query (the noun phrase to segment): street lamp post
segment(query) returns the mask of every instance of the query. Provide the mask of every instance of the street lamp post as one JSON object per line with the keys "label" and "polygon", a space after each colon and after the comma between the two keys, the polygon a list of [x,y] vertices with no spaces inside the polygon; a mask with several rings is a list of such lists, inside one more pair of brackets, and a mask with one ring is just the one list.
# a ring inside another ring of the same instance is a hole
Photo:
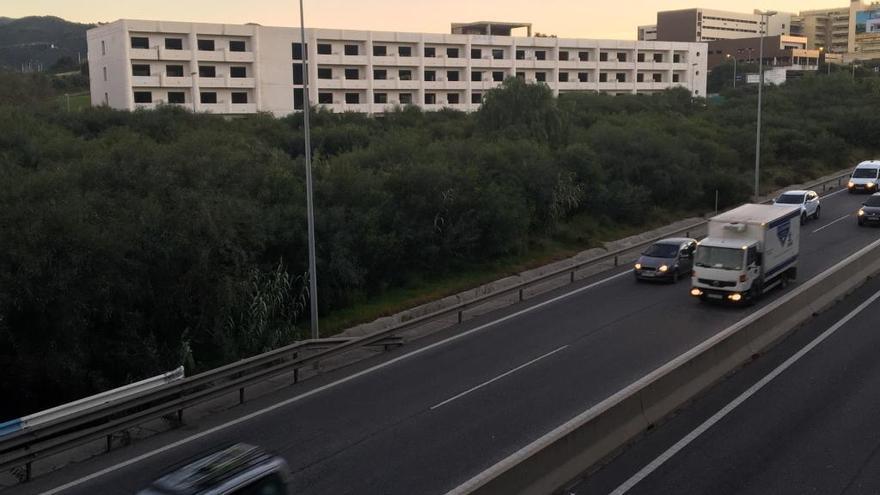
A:
{"label": "street lamp post", "polygon": [[309,75],[307,64],[308,54],[306,47],[306,41],[304,25],[304,15],[303,0],[300,0],[301,41],[302,55],[303,89],[303,105],[304,127],[307,206],[308,247],[309,269],[309,289],[310,311],[311,335],[312,339],[319,339],[319,334],[316,271],[315,238],[313,196],[310,132],[310,102],[308,89]]}
{"label": "street lamp post", "polygon": [[734,67],[733,78],[733,88],[736,88],[737,74],[737,59],[736,57],[732,57],[730,56],[732,55],[728,54],[725,56],[729,59],[732,58],[733,60]]}
{"label": "street lamp post", "polygon": [[756,11],[756,14],[760,15],[762,20],[760,27],[761,31],[758,64],[759,62],[759,83],[758,92],[756,138],[754,200],[756,204],[759,200],[759,189],[761,129],[762,93],[764,83],[763,64],[763,53],[764,37],[769,18],[777,13],[776,11]]}

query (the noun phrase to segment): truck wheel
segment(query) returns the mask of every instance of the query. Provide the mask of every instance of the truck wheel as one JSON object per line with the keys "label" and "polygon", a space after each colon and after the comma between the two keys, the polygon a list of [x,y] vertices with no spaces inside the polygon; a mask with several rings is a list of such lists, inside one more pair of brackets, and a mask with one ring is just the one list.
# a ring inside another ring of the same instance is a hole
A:
{"label": "truck wheel", "polygon": [[814,219],[818,220],[820,217],[820,213],[821,207],[817,206],[817,208],[815,213],[813,216]]}
{"label": "truck wheel", "polygon": [[763,297],[764,293],[763,288],[763,280],[759,279],[753,284],[752,289],[752,296],[751,298],[754,303],[759,300]]}
{"label": "truck wheel", "polygon": [[783,291],[784,290],[788,287],[789,281],[789,276],[788,272],[786,272],[781,275],[780,280],[780,287]]}

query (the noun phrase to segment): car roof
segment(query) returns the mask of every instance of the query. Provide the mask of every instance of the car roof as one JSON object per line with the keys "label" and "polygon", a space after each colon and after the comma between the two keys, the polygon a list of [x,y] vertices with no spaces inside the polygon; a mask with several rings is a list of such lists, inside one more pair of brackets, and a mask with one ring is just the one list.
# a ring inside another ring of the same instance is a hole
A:
{"label": "car roof", "polygon": [[206,492],[248,472],[260,473],[284,465],[283,461],[258,447],[243,443],[239,443],[219,449],[185,464],[166,474],[154,482],[151,487],[166,493],[179,494],[193,494]]}
{"label": "car roof", "polygon": [[788,194],[799,195],[803,195],[814,191],[806,190],[789,190],[791,191],[786,191],[780,194],[780,196],[783,195]]}
{"label": "car roof", "polygon": [[658,241],[653,244],[680,244],[686,242],[696,242],[696,240],[691,238],[681,237],[669,237],[671,238],[666,238]]}
{"label": "car roof", "polygon": [[864,161],[858,164],[856,168],[880,168],[880,161],[876,160],[870,160],[868,161]]}

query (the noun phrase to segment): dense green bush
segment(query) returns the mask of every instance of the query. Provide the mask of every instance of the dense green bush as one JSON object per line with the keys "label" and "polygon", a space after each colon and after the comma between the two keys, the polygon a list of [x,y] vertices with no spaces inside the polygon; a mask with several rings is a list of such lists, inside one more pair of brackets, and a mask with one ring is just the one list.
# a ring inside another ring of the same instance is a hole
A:
{"label": "dense green bush", "polygon": [[[297,114],[279,120],[265,114],[233,120],[171,108],[127,113],[98,107],[70,113],[35,103],[52,91],[44,79],[0,78],[0,377],[0,395],[17,399],[1,402],[1,420],[187,364],[190,373],[273,348],[303,336],[296,323],[308,317],[302,120]],[[547,88],[511,80],[487,94],[484,108],[474,114],[404,108],[379,118],[315,111],[313,128],[319,303],[324,315],[397,288],[529,251],[535,243],[549,238],[574,217],[634,225],[665,211],[710,211],[718,190],[723,206],[748,199],[754,156],[754,95],[751,87],[726,92],[724,102],[709,106],[680,89],[649,97],[568,94],[556,99]],[[856,150],[873,150],[880,119],[871,109],[880,102],[877,81],[814,77],[767,91],[763,171],[767,188],[846,166]]]}

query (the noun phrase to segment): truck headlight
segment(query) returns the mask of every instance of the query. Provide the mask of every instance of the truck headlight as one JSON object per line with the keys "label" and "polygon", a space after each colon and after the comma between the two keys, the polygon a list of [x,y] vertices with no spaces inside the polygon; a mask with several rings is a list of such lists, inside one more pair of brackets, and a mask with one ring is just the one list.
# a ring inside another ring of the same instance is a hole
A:
{"label": "truck headlight", "polygon": [[702,295],[702,291],[698,288],[691,288],[693,289],[689,293],[693,296],[700,296]]}
{"label": "truck headlight", "polygon": [[640,263],[636,263],[634,266],[634,269],[637,270],[641,270],[642,266]]}
{"label": "truck headlight", "polygon": [[663,272],[664,272],[668,271],[669,267],[666,265],[661,265],[658,269],[658,271]]}
{"label": "truck headlight", "polygon": [[738,293],[733,293],[735,294],[731,294],[727,297],[732,301],[737,302],[741,300],[742,299],[742,295]]}

